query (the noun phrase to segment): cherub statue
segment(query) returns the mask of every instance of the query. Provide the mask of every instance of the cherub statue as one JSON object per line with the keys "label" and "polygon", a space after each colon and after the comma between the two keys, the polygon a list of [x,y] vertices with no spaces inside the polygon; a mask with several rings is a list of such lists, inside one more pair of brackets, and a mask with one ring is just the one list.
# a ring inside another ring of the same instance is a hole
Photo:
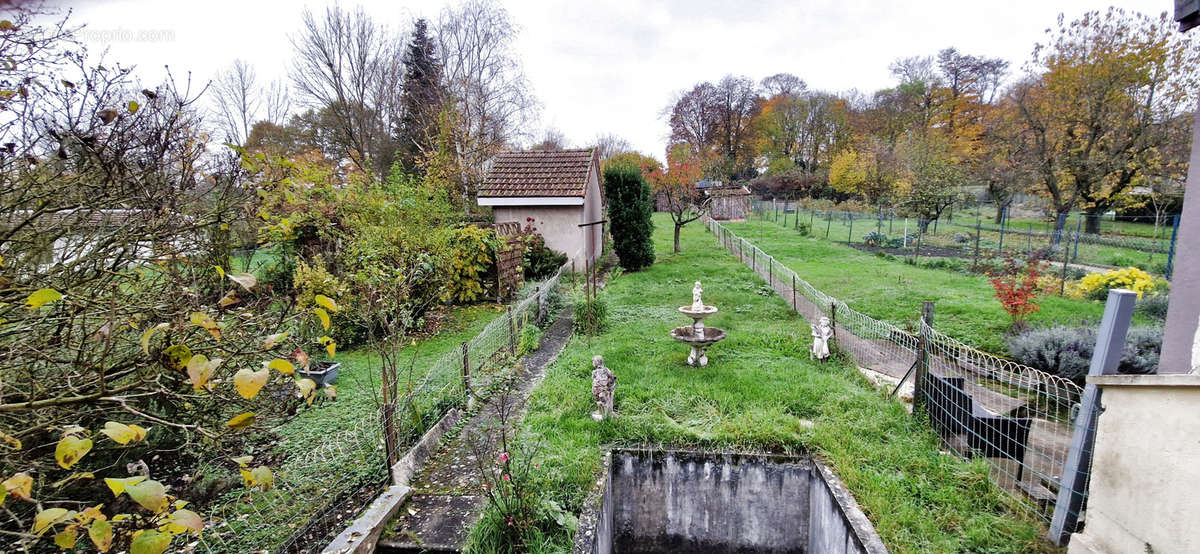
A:
{"label": "cherub statue", "polygon": [[831,327],[829,318],[824,316],[819,319],[818,325],[812,328],[813,343],[810,352],[810,361],[814,358],[822,361],[830,356],[829,341],[833,336],[834,331]]}
{"label": "cherub statue", "polygon": [[594,369],[592,373],[593,384],[592,389],[593,397],[598,409],[591,416],[597,421],[613,416],[613,409],[616,379],[615,374],[604,365],[603,357],[598,355],[593,358]]}
{"label": "cherub statue", "polygon": [[693,290],[693,297],[692,310],[695,312],[700,312],[704,310],[704,305],[701,298],[702,292],[701,282],[696,280]]}

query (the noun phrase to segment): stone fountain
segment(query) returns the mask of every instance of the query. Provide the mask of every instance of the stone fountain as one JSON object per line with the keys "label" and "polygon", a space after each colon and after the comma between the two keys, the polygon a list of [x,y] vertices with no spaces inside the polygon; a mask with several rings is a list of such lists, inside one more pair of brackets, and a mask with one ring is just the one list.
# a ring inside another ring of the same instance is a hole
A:
{"label": "stone fountain", "polygon": [[696,281],[693,291],[693,303],[689,306],[682,306],[677,309],[685,315],[693,319],[693,325],[676,327],[670,334],[672,338],[687,343],[691,348],[687,361],[689,365],[703,367],[707,366],[708,361],[705,350],[710,346],[726,338],[726,332],[716,327],[705,327],[702,319],[718,312],[716,306],[704,305],[701,297],[702,293],[701,282]]}

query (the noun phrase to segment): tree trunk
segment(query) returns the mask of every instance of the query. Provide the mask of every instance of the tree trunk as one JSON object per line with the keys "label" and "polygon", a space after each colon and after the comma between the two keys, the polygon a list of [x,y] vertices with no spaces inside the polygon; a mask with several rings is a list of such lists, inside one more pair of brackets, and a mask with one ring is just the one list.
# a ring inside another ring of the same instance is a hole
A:
{"label": "tree trunk", "polygon": [[996,205],[996,212],[994,218],[994,223],[998,225],[1003,222],[1004,213],[1007,205],[998,203]]}
{"label": "tree trunk", "polygon": [[674,239],[673,246],[674,246],[673,253],[680,253],[680,235],[682,224],[676,223],[674,227]]}
{"label": "tree trunk", "polygon": [[919,218],[919,233],[923,234],[927,233],[929,225],[935,220],[926,218]]}
{"label": "tree trunk", "polygon": [[1085,233],[1090,234],[1100,234],[1100,225],[1103,212],[1095,212],[1089,211],[1085,213]]}

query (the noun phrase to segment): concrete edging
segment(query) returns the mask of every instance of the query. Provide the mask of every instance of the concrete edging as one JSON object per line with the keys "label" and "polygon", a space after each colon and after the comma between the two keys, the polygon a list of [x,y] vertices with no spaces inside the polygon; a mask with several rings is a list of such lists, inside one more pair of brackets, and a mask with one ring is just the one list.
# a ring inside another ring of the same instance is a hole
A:
{"label": "concrete edging", "polygon": [[373,551],[384,529],[384,525],[393,518],[412,491],[409,485],[413,475],[436,449],[445,433],[457,426],[463,416],[459,409],[451,409],[432,427],[424,434],[418,443],[411,448],[404,457],[392,466],[391,475],[394,484],[372,502],[367,509],[332,541],[323,549],[322,554],[365,554]]}

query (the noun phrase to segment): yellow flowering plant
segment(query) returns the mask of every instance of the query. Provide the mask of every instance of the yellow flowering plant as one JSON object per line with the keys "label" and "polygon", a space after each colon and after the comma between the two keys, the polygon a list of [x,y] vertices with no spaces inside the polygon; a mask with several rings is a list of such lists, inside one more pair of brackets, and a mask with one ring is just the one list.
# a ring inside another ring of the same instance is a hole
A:
{"label": "yellow flowering plant", "polygon": [[1091,273],[1072,286],[1073,297],[1103,300],[1111,288],[1122,288],[1135,291],[1140,299],[1147,293],[1155,294],[1167,287],[1165,282],[1136,267],[1130,267],[1099,273]]}

